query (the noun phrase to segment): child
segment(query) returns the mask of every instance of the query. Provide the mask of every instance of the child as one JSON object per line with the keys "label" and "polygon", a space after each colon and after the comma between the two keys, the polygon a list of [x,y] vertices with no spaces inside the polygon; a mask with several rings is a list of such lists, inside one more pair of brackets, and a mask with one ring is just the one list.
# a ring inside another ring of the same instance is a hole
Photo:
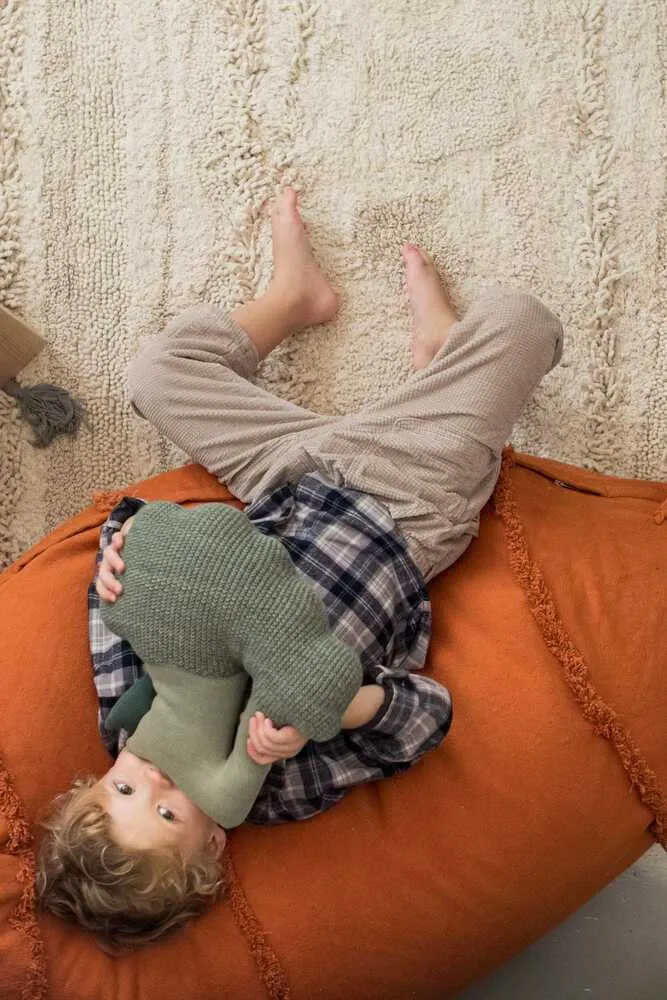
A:
{"label": "child", "polygon": [[[413,245],[403,246],[408,291],[414,318],[412,353],[415,375],[377,402],[343,417],[322,416],[276,397],[249,381],[263,358],[293,331],[329,321],[337,309],[336,295],[316,263],[298,210],[296,192],[288,187],[277,197],[272,214],[274,272],[266,293],[230,313],[213,306],[196,306],[170,322],[165,331],[142,350],[129,371],[130,398],[134,409],[214,475],[247,505],[244,513],[258,531],[281,540],[299,574],[320,596],[333,634],[359,655],[364,686],[341,720],[341,732],[323,743],[304,742],[303,733],[256,713],[248,725],[247,756],[271,769],[247,818],[249,822],[268,824],[308,818],[333,806],[352,786],[403,772],[444,739],[451,722],[451,702],[445,687],[415,673],[425,664],[431,621],[426,583],[453,563],[478,533],[479,514],[496,485],[503,446],[534,388],[561,357],[562,329],[554,314],[527,293],[493,288],[481,295],[459,322],[429,258]],[[124,533],[144,502],[127,497],[113,510],[102,531],[98,576],[89,594],[91,640],[101,736],[116,763],[102,778],[81,778],[57,803],[41,847],[38,893],[43,907],[90,928],[105,947],[137,946],[177,928],[219,896],[226,832],[156,766],[124,746],[129,734],[111,732],[107,719],[116,702],[144,672],[132,646],[103,627],[98,602],[112,604],[122,592]]]}

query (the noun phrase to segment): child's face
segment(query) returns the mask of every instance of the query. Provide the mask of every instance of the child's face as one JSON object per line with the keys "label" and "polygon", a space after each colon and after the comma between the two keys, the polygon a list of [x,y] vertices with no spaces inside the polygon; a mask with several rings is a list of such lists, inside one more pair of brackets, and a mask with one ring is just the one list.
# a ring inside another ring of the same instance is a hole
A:
{"label": "child's face", "polygon": [[98,792],[102,804],[112,820],[114,837],[119,845],[138,848],[176,846],[185,858],[206,846],[219,858],[227,841],[225,831],[203,812],[167,777],[150,762],[123,748],[112,766],[94,787]]}

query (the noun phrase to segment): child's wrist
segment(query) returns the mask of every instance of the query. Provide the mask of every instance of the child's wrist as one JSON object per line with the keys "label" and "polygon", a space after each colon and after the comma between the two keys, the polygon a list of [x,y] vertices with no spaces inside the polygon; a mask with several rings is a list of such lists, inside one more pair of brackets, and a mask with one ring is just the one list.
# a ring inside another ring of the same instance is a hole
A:
{"label": "child's wrist", "polygon": [[361,687],[341,718],[341,729],[354,729],[366,724],[374,717],[384,702],[385,695],[383,686],[375,684],[369,684]]}

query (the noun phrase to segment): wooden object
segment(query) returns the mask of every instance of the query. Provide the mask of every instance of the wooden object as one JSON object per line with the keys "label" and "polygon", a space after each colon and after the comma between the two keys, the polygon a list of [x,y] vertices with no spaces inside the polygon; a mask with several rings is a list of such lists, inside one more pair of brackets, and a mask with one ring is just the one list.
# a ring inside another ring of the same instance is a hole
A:
{"label": "wooden object", "polygon": [[0,386],[19,373],[41,350],[45,342],[39,334],[21,319],[5,307],[0,304]]}

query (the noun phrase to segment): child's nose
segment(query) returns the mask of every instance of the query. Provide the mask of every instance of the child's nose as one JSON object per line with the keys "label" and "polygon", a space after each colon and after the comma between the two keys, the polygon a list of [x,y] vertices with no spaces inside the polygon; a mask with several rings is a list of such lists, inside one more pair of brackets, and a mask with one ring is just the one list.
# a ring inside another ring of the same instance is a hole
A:
{"label": "child's nose", "polygon": [[153,764],[147,764],[147,769],[154,780],[167,787],[171,787],[173,783],[169,777]]}

